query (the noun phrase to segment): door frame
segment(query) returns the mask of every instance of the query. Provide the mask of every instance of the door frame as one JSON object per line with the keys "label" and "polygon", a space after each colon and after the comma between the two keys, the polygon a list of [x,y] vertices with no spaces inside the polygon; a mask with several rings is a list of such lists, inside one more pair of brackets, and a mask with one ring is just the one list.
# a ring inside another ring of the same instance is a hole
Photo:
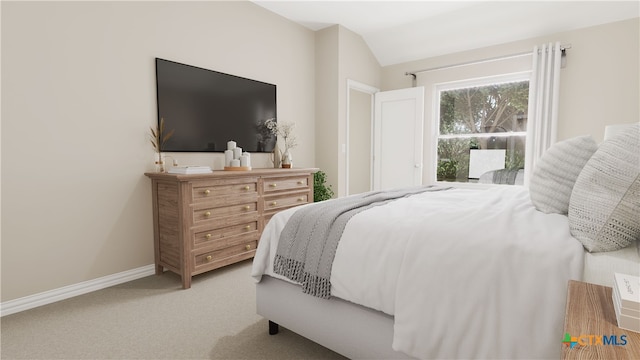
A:
{"label": "door frame", "polygon": [[[345,138],[345,146],[343,150],[345,160],[344,162],[345,166],[344,170],[345,188],[345,195],[350,195],[349,186],[349,179],[350,181],[349,172],[350,166],[349,161],[350,117],[351,104],[350,93],[351,90],[362,92],[370,95],[371,117],[370,121],[371,127],[371,132],[370,136],[371,142],[371,154],[373,154],[374,148],[373,140],[374,122],[374,114],[375,104],[374,100],[375,94],[380,91],[379,89],[369,85],[351,79],[347,79],[346,104]],[[370,156],[370,189],[373,185],[373,158]]]}

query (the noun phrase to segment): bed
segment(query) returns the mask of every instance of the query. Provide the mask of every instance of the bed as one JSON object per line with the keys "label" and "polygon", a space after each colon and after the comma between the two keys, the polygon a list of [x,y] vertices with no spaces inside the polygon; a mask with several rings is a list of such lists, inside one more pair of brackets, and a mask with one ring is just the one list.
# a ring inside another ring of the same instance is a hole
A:
{"label": "bed", "polygon": [[[569,280],[584,280],[610,286],[614,271],[640,275],[636,233],[631,233],[631,242],[614,251],[586,251],[585,243],[572,221],[568,195],[566,201],[569,215],[541,210],[533,199],[541,187],[495,186],[487,189],[470,189],[431,187],[370,206],[364,210],[351,215],[340,232],[340,239],[333,251],[329,245],[321,245],[319,258],[332,257],[329,279],[330,294],[314,290],[318,282],[293,278],[277,266],[284,247],[280,235],[291,231],[287,225],[318,204],[309,204],[277,213],[265,227],[253,262],[252,275],[257,283],[257,313],[270,320],[270,333],[276,333],[279,324],[349,358],[560,358],[567,285]],[[582,165],[571,182],[569,190],[579,183]],[[347,198],[328,201],[341,207],[351,200]],[[585,170],[593,154],[600,150],[596,146],[583,163]],[[323,267],[315,263],[304,267]],[[576,145],[582,149],[584,145],[580,140]],[[560,167],[565,176],[568,168]]]}

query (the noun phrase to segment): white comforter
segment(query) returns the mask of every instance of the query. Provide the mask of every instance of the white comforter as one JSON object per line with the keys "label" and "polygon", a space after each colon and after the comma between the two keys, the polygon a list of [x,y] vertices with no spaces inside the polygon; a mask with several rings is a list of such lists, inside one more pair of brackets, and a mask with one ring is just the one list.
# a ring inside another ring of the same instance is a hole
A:
{"label": "white comforter", "polygon": [[[583,249],[580,243],[570,235],[566,216],[537,212],[530,202],[528,192],[520,187],[505,186],[483,190],[456,189],[438,192],[428,192],[395,201],[363,212],[353,217],[346,227],[336,253],[331,278],[333,296],[382,311],[395,317],[393,348],[418,358],[556,358],[560,357],[567,281],[582,278]],[[295,209],[289,209],[275,215],[265,228],[253,264],[252,275],[258,282],[263,274],[283,278],[273,273],[273,262],[280,232]]]}

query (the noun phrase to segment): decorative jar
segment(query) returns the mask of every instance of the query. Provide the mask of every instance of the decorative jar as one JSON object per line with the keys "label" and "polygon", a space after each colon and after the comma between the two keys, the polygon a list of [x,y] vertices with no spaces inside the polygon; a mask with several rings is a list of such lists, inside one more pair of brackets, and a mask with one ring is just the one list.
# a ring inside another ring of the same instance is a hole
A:
{"label": "decorative jar", "polygon": [[158,172],[162,173],[166,172],[165,162],[165,158],[164,153],[158,152],[156,152],[155,159],[155,171]]}
{"label": "decorative jar", "polygon": [[282,158],[282,168],[291,168],[292,166],[292,158],[291,153],[289,149],[288,149],[283,153]]}

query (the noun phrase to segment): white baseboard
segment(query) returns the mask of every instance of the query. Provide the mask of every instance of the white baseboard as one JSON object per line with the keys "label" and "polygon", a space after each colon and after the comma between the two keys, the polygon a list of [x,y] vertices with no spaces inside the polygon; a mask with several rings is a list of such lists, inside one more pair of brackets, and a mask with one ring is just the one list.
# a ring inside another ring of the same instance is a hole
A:
{"label": "white baseboard", "polygon": [[73,297],[91,292],[113,286],[155,274],[155,266],[152,264],[146,266],[83,282],[36,294],[0,303],[0,317],[12,314]]}

